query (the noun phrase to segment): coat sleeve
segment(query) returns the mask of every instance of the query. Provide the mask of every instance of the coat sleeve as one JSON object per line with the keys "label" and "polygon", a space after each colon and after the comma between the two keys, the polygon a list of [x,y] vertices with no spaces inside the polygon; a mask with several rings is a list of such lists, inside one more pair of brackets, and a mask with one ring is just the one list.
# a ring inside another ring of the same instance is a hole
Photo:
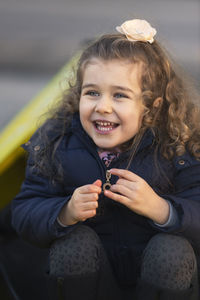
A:
{"label": "coat sleeve", "polygon": [[190,240],[193,245],[200,249],[200,161],[198,161],[194,158],[187,154],[183,156],[176,158],[174,162],[176,171],[173,184],[174,186],[174,190],[173,194],[162,195],[162,197],[171,202],[174,208],[176,209],[178,217],[178,222],[176,222],[176,225],[168,228],[159,228],[160,231],[182,235],[183,236]]}
{"label": "coat sleeve", "polygon": [[25,179],[22,185],[20,193],[12,200],[12,225],[19,235],[26,240],[41,247],[48,247],[53,240],[66,234],[67,231],[70,230],[71,226],[65,227],[60,226],[56,220],[59,213],[64,204],[71,198],[71,195],[67,195],[61,184],[53,184],[48,179],[43,176],[38,174],[31,159],[31,155],[30,154],[27,163]]}

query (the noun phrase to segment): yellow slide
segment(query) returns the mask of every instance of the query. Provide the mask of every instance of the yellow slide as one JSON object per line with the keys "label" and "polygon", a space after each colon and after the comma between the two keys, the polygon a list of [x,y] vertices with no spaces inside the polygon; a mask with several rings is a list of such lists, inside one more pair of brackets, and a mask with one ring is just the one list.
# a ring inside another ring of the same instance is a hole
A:
{"label": "yellow slide", "polygon": [[20,146],[27,141],[37,128],[38,120],[40,116],[44,114],[53,103],[61,96],[63,84],[67,87],[67,80],[71,75],[72,70],[77,60],[77,55],[65,66],[61,70],[39,94],[18,114],[16,116],[0,133],[0,204],[0,210],[8,203],[9,203],[18,192],[24,177],[24,172],[26,161],[25,151]]}

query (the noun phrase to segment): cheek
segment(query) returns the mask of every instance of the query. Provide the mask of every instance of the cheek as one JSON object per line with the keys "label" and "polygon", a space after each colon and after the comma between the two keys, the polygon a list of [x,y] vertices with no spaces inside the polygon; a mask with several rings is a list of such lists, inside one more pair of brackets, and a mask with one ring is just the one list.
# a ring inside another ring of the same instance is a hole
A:
{"label": "cheek", "polygon": [[79,111],[80,119],[82,125],[85,130],[90,126],[89,122],[90,120],[91,110],[88,104],[83,101],[80,101],[79,107]]}
{"label": "cheek", "polygon": [[79,111],[84,113],[84,114],[91,111],[92,107],[91,109],[91,103],[89,101],[82,99],[80,99],[79,107]]}
{"label": "cheek", "polygon": [[85,111],[84,106],[82,102],[83,101],[80,101],[79,106],[79,110],[80,120],[82,124],[82,127],[84,122],[85,116]]}
{"label": "cheek", "polygon": [[140,128],[142,126],[143,114],[144,113],[140,113],[139,115],[138,113],[137,122],[137,127]]}
{"label": "cheek", "polygon": [[86,103],[83,103],[85,102],[80,100],[79,107],[79,112],[81,119],[83,115],[84,117],[87,112],[87,107]]}
{"label": "cheek", "polygon": [[[134,129],[140,128],[142,123],[143,117],[143,110],[134,108],[130,108],[131,109],[127,110],[127,113],[123,112],[123,116],[124,124],[130,128],[131,123],[132,124],[132,128],[136,128]],[[132,112],[132,113],[129,112],[133,111]],[[124,117],[125,116],[127,117]]]}

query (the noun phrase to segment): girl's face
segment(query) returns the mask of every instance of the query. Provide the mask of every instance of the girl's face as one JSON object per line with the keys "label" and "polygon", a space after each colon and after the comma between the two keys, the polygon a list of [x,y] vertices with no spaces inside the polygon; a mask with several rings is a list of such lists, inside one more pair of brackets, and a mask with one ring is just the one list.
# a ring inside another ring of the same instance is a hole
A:
{"label": "girl's face", "polygon": [[140,95],[141,91],[139,79],[140,69],[139,64],[132,64],[125,60],[120,60],[118,59],[107,61],[100,59],[94,58],[86,65],[83,75],[83,81],[80,102],[80,117],[83,128],[99,148],[107,149],[111,150],[113,148],[118,147],[125,142],[131,139],[137,133],[140,128],[144,109]]}

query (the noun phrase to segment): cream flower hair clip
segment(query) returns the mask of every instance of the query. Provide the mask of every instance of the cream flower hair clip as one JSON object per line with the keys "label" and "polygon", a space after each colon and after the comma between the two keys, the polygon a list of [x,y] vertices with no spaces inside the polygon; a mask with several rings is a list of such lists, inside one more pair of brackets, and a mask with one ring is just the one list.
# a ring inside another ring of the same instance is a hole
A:
{"label": "cream flower hair clip", "polygon": [[156,29],[152,27],[151,26],[147,21],[138,19],[132,19],[134,20],[129,20],[124,22],[121,26],[117,26],[116,29],[117,31],[126,36],[129,41],[141,41],[146,42],[153,43],[154,39],[153,37],[156,35]]}

